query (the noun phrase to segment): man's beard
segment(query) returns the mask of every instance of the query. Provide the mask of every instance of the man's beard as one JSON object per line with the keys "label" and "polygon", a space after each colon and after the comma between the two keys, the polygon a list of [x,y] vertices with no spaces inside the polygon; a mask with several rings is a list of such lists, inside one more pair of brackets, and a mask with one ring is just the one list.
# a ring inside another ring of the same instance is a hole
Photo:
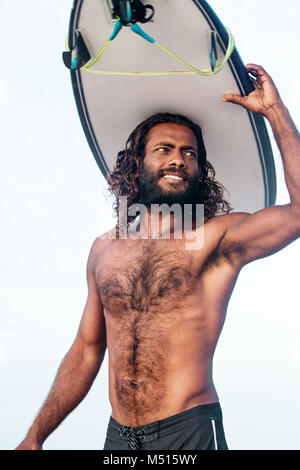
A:
{"label": "man's beard", "polygon": [[165,187],[159,184],[159,180],[162,178],[165,171],[154,173],[145,170],[143,162],[142,161],[138,184],[138,188],[139,192],[137,198],[139,203],[143,204],[149,208],[153,204],[162,204],[164,203],[170,205],[177,203],[183,208],[184,204],[193,204],[193,205],[202,203],[200,192],[199,177],[198,173],[191,177],[179,170],[170,168],[167,171],[168,175],[173,173],[178,174],[182,173],[189,183],[188,186],[185,180],[183,184],[165,184]]}

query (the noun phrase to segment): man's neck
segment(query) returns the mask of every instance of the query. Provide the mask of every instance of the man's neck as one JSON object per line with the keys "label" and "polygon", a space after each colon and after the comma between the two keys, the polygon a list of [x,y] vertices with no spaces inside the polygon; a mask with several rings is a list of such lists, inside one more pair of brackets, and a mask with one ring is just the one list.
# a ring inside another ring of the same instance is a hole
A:
{"label": "man's neck", "polygon": [[[139,238],[146,239],[174,239],[172,238],[180,239],[184,238],[184,232],[188,229],[184,227],[184,218],[182,213],[180,216],[172,213],[162,214],[163,213],[153,214],[149,208],[148,211],[134,220],[129,229],[129,233],[139,233]],[[197,220],[192,220],[189,226],[194,231],[197,227]]]}

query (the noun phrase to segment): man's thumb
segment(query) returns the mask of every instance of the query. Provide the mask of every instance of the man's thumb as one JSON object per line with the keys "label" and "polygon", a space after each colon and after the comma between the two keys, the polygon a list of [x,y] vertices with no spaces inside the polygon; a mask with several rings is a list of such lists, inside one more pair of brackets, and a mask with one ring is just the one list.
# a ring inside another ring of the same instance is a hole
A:
{"label": "man's thumb", "polygon": [[243,106],[244,104],[244,98],[241,96],[233,94],[226,94],[222,97],[222,101],[227,102],[231,102],[235,104],[237,104]]}

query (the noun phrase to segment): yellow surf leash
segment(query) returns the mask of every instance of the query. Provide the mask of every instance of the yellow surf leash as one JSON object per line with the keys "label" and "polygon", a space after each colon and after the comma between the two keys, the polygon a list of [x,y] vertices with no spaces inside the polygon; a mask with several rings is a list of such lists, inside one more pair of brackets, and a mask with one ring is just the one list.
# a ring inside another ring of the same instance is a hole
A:
{"label": "yellow surf leash", "polygon": [[[228,35],[228,46],[223,60],[218,64],[213,64],[211,57],[212,68],[200,70],[196,68],[181,58],[159,43],[153,38],[143,31],[141,27],[135,23],[135,24],[130,27],[131,30],[159,48],[189,69],[189,71],[177,71],[155,72],[130,72],[112,71],[90,70],[91,67],[97,63],[104,52],[123,27],[122,23],[118,20],[115,24],[114,30],[109,39],[98,53],[94,59],[90,59],[86,64],[80,67],[76,66],[78,59],[78,52],[75,47],[71,54],[75,55],[72,59],[70,68],[82,70],[93,74],[110,75],[131,75],[144,76],[167,75],[171,75],[198,74],[204,76],[213,76],[220,72],[225,66],[234,50],[235,46],[234,38],[229,29],[225,26],[226,31]],[[66,40],[66,49],[70,51],[68,44],[68,37]],[[212,31],[213,35],[216,32]]]}

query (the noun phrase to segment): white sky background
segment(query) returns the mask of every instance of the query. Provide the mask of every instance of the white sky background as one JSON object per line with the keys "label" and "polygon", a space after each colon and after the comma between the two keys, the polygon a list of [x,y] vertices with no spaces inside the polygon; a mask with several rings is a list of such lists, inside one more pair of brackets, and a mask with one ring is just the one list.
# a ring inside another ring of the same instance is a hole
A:
{"label": "white sky background", "polygon": [[[1,165],[0,172],[1,259],[0,326],[0,449],[12,449],[21,441],[48,392],[60,362],[74,340],[85,303],[87,291],[85,276],[86,260],[93,240],[113,225],[111,203],[104,195],[105,181],[96,164],[86,141],[77,113],[69,76],[61,58],[73,0],[30,0],[26,2],[2,0],[0,10],[3,19],[1,27],[0,120],[1,137],[0,142]],[[242,270],[229,304],[227,320],[215,356],[214,378],[223,410],[226,435],[230,449],[300,449],[300,366],[299,270],[300,240],[273,256],[251,263]],[[300,122],[299,99],[299,25],[300,5],[298,0],[253,0],[247,3],[239,0],[211,0],[210,5],[235,36],[237,48],[245,63],[252,62],[263,65],[272,76],[296,123]],[[103,365],[88,396],[46,441],[44,449],[103,449],[109,415],[107,352]],[[278,204],[289,202],[277,148],[274,147],[278,181]]]}

